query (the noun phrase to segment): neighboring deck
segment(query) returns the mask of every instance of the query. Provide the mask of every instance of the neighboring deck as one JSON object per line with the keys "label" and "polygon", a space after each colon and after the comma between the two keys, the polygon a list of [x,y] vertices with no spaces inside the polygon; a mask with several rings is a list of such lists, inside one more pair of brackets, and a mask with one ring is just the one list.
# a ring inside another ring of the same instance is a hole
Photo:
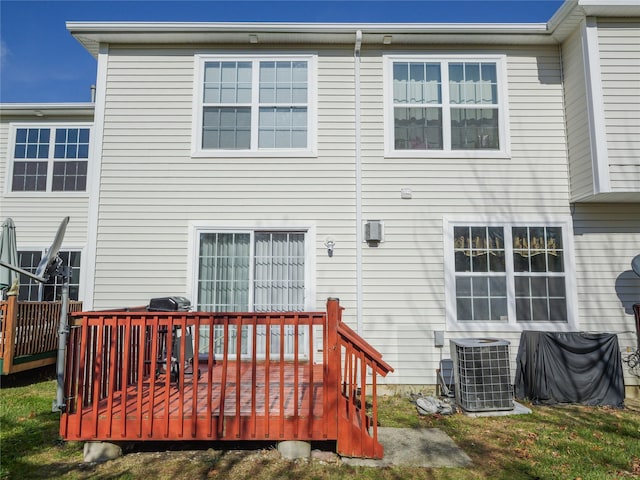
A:
{"label": "neighboring deck", "polygon": [[[377,420],[376,377],[392,371],[377,352],[341,322],[341,308],[336,300],[328,300],[326,312],[249,313],[165,312],[83,312],[74,317],[67,352],[65,379],[66,408],[61,419],[61,435],[68,440],[140,441],[145,440],[336,440],[338,452],[343,455],[382,458],[383,450],[377,439]],[[199,346],[199,353],[192,362],[191,344]]]}
{"label": "neighboring deck", "polygon": [[[55,364],[57,352],[61,302],[40,302],[18,301],[16,296],[11,295],[6,301],[0,301],[0,374],[5,375],[49,365]],[[77,312],[82,310],[82,302],[69,301],[69,312]]]}

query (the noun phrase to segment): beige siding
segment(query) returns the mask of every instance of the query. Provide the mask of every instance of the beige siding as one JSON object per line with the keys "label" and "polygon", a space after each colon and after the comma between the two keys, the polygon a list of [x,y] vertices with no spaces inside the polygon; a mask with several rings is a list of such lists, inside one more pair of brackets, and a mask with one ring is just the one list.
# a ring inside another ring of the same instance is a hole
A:
{"label": "beige siding", "polygon": [[[340,297],[348,323],[355,323],[356,302],[354,65],[352,50],[318,49],[318,158],[191,158],[194,52],[205,48],[142,49],[112,47],[108,64],[97,248],[95,308],[142,304],[154,296],[174,294],[192,296],[193,291],[187,291],[189,263],[188,222],[211,222],[220,225],[253,227],[269,222],[297,222],[315,227],[316,307],[321,310],[328,295]],[[384,158],[384,108],[382,51],[363,50],[361,69],[363,218],[384,220],[386,240],[376,248],[363,247],[363,334],[397,371],[383,381],[388,384],[433,384],[440,356],[449,357],[448,340],[479,334],[446,331],[445,306],[443,218],[453,214],[474,219],[478,214],[516,218],[532,215],[570,216],[568,167],[563,94],[578,92],[567,109],[573,134],[586,134],[583,80],[563,93],[560,50],[556,47],[504,47],[507,63],[511,158]],[[587,235],[577,237],[579,300],[612,304],[611,287],[600,292],[598,282],[607,283],[624,270],[621,263],[637,234],[624,231],[615,239],[626,245],[611,273],[588,276],[605,258],[590,244],[604,225],[598,215],[581,214],[578,225]],[[580,137],[569,135],[570,151],[578,161],[572,168],[591,161]],[[580,328],[596,329],[599,310],[580,304]],[[515,360],[520,334],[505,331],[490,334],[511,341],[511,360]],[[442,351],[434,346],[433,331],[444,330],[446,343]],[[329,234],[336,240],[335,255],[330,259],[323,244]],[[582,66],[566,62],[566,47],[562,54],[573,82]],[[612,320],[614,328],[623,328],[627,318],[618,311]],[[412,200],[400,199],[402,187],[412,188]],[[619,228],[634,217],[632,211],[619,219]]]}
{"label": "beige siding", "polygon": [[[640,302],[640,278],[632,272],[630,263],[634,256],[639,254],[638,247],[640,243],[640,205],[636,203],[610,204],[577,204],[574,216],[575,241],[579,312],[581,320],[581,329],[587,331],[601,331],[618,334],[618,339],[623,355],[637,348],[632,305]],[[628,374],[625,367],[627,385],[638,384],[638,378]]]}
{"label": "beige siding", "polygon": [[[441,352],[434,344],[434,330],[446,330],[443,246],[443,217],[454,214],[474,219],[478,214],[502,216],[536,214],[552,214],[567,215],[569,194],[559,49],[555,47],[536,48],[506,48],[512,158],[475,159],[401,158],[383,158],[383,80],[381,52],[367,52],[362,61],[363,178],[364,219],[379,219],[385,222],[385,241],[376,248],[364,247],[364,336],[376,346],[398,373],[383,380],[389,384],[433,384]],[[514,361],[519,340],[518,333],[497,332],[491,334],[512,341],[511,353]],[[448,339],[475,335],[461,332],[445,332],[446,345],[442,353],[445,358],[449,355]],[[400,198],[401,187],[411,188],[414,196],[409,200]]]}
{"label": "beige siding", "polygon": [[[256,156],[243,158],[191,158],[192,106],[194,91],[194,48],[159,49],[111,48],[109,55],[104,127],[104,137],[97,251],[95,308],[143,303],[153,296],[176,294],[192,297],[193,292],[187,292],[189,222],[210,222],[219,225],[254,227],[269,222],[279,223],[292,222],[316,227],[316,274],[317,308],[323,308],[327,296],[338,296],[346,304],[354,299],[354,192],[353,61],[351,51],[318,52],[318,158],[273,158]],[[328,234],[335,238],[336,250],[333,259],[328,259],[323,242]],[[196,50],[216,53],[215,49],[203,47]]]}
{"label": "beige siding", "polygon": [[88,193],[66,193],[62,192],[46,193],[14,193],[10,191],[11,183],[9,177],[11,157],[9,135],[12,122],[31,123],[41,125],[48,123],[54,124],[69,122],[92,122],[91,118],[74,116],[58,117],[53,121],[32,117],[11,117],[3,116],[0,126],[0,186],[1,190],[0,199],[0,222],[7,217],[11,217],[15,221],[18,249],[33,248],[47,248],[51,243],[63,217],[69,216],[70,220],[63,243],[63,248],[85,248],[87,239]]}
{"label": "beige siding", "polygon": [[585,69],[581,39],[580,29],[576,29],[574,33],[562,46],[562,52],[567,130],[567,138],[571,192],[571,197],[575,200],[585,196],[593,194],[593,172],[588,121],[587,96],[585,82]]}
{"label": "beige siding", "polygon": [[0,204],[0,219],[3,219],[7,216],[4,212],[4,196],[7,190],[6,178],[9,160],[8,156],[9,124],[3,117],[0,123],[0,190],[3,200]]}
{"label": "beige siding", "polygon": [[598,20],[598,36],[604,101],[605,119],[610,170],[611,191],[640,191],[640,25],[640,21],[606,21]]}

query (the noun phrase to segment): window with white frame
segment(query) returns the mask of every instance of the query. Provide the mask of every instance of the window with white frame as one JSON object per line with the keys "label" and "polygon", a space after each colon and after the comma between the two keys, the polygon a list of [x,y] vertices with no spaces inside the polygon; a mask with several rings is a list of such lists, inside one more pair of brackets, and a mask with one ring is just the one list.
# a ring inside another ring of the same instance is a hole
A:
{"label": "window with white frame", "polygon": [[388,57],[385,81],[387,85],[387,140],[389,153],[428,152],[499,152],[505,150],[506,138],[506,101],[502,58],[496,56],[475,58],[427,56],[413,57],[395,56]]}
{"label": "window with white frame", "polygon": [[85,126],[17,126],[14,131],[14,141],[11,150],[12,165],[11,192],[71,192],[86,191],[87,173],[89,153],[90,128]]}
{"label": "window with white frame", "polygon": [[198,106],[197,151],[206,152],[218,152],[241,151],[245,152],[280,151],[305,152],[311,150],[312,120],[312,56],[266,56],[257,58],[246,56],[200,56],[200,102]]}
{"label": "window with white frame", "polygon": [[530,328],[534,324],[567,324],[571,322],[571,302],[568,273],[567,225],[546,225],[542,223],[520,224],[478,224],[461,222],[449,225],[447,253],[450,257],[448,273],[450,279],[447,294],[450,298],[449,319],[458,326],[471,325],[518,325],[522,328]]}
{"label": "window with white frame", "polygon": [[[61,299],[62,287],[62,277],[51,276],[45,284],[36,281],[24,275],[20,275],[20,285],[18,299],[24,301],[52,301]],[[71,269],[71,275],[69,283],[69,298],[72,300],[79,300],[80,271],[81,251],[60,251],[58,254],[64,265]],[[26,250],[18,252],[18,263],[19,267],[28,272],[35,274],[36,269],[45,252],[42,250]]]}
{"label": "window with white frame", "polygon": [[[197,282],[197,308],[201,311],[217,311],[236,312],[253,311],[260,312],[283,311],[303,311],[305,304],[305,231],[204,231],[199,233]],[[272,327],[270,334],[271,355],[278,354],[280,345],[280,327]],[[266,344],[266,326],[259,326],[257,332],[257,352],[263,355]],[[290,355],[293,351],[293,327],[287,325],[285,333],[285,352]],[[249,328],[242,327],[242,355],[249,353]],[[229,352],[235,352],[236,329],[232,326],[229,333]],[[200,352],[207,348],[209,333],[206,329],[201,331]],[[215,338],[223,338],[222,326],[214,330]],[[306,327],[299,327],[300,339],[306,338]],[[218,342],[215,346],[216,354],[221,354],[223,345]]]}

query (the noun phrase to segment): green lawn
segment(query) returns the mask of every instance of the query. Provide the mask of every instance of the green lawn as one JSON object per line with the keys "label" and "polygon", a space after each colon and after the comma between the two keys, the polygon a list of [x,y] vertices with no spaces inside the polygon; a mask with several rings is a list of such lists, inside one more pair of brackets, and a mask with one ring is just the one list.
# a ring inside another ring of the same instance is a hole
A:
{"label": "green lawn", "polygon": [[80,479],[91,478],[128,479],[138,478],[195,479],[216,478],[233,479],[346,479],[350,478],[381,479],[584,479],[640,478],[640,415],[637,411],[573,406],[553,407],[530,406],[534,412],[529,415],[475,418],[462,415],[421,417],[407,398],[400,396],[380,397],[382,426],[415,428],[428,427],[443,429],[471,458],[474,464],[466,468],[445,468],[433,469],[398,467],[380,469],[348,466],[335,459],[291,462],[282,460],[272,446],[255,446],[246,450],[221,450],[222,444],[189,446],[187,450],[180,450],[178,445],[154,444],[155,452],[140,445],[119,459],[99,465],[82,464],[82,442],[62,442],[57,435],[59,414],[50,412],[56,384],[49,369],[17,377],[2,377],[0,396],[0,473],[1,479],[62,478]]}

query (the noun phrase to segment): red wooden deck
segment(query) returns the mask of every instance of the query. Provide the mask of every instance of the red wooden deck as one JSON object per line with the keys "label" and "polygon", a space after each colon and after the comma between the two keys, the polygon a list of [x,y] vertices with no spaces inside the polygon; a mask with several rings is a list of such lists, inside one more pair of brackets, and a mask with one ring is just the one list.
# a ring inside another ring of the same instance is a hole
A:
{"label": "red wooden deck", "polygon": [[[341,308],[336,300],[329,300],[326,312],[251,313],[113,312],[82,312],[75,317],[69,341],[65,379],[66,408],[61,418],[61,436],[71,440],[336,440],[338,452],[344,455],[382,458],[383,450],[377,439],[376,376],[392,371],[377,352],[341,322]],[[189,361],[189,342],[214,353],[217,340],[214,335],[200,338],[202,328],[225,340],[215,355],[208,354],[192,367]],[[184,335],[174,338],[174,332],[193,332],[193,340]],[[373,403],[368,409],[365,401],[368,394]],[[232,335],[245,330],[246,335]]]}
{"label": "red wooden deck", "polygon": [[[18,301],[16,295],[10,295],[6,301],[0,301],[0,374],[6,375],[49,365],[55,364],[58,345],[58,335],[60,319],[61,302],[46,302]],[[69,301],[69,312],[77,312],[82,310],[82,302]]]}

